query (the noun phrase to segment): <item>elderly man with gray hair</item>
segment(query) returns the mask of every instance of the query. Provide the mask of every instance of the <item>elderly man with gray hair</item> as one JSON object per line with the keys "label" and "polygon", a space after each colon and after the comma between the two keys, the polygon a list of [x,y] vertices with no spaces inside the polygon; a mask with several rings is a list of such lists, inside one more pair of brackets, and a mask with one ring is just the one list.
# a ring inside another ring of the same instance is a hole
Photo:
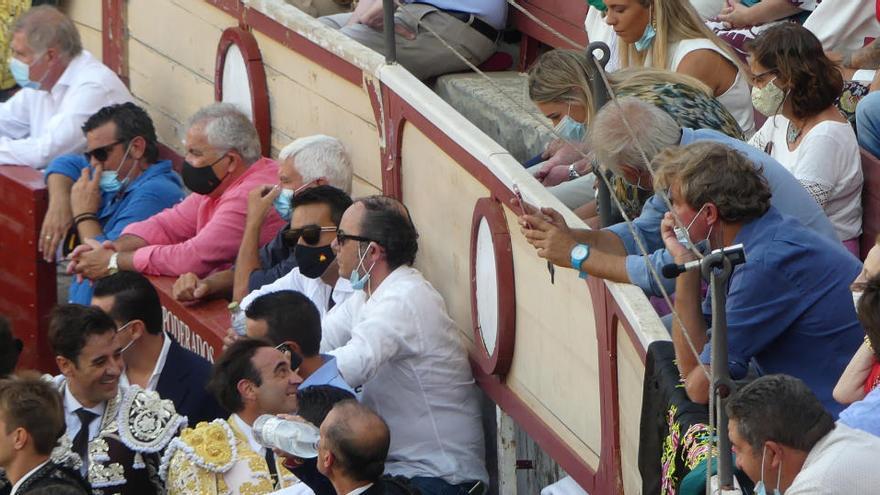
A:
{"label": "elderly man with gray hair", "polygon": [[[207,277],[201,277],[194,273],[185,273],[174,283],[173,294],[177,300],[190,301],[219,296],[229,297],[239,302],[248,292],[274,282],[292,271],[297,265],[292,249],[284,241],[285,233],[289,231],[291,218],[291,200],[294,195],[307,188],[324,185],[330,185],[350,194],[352,185],[352,164],[344,147],[338,139],[324,135],[314,135],[296,139],[280,151],[277,185],[262,184],[251,191],[248,200],[246,227],[234,268],[214,273]],[[260,248],[258,242],[258,234],[267,216],[273,209],[287,223],[269,243]]]}
{"label": "elderly man with gray hair", "polygon": [[[825,237],[839,242],[832,225],[821,209],[795,177],[770,156],[745,143],[713,130],[681,128],[670,115],[655,106],[633,98],[622,98],[616,103],[608,103],[597,115],[590,134],[590,146],[600,164],[639,188],[653,191],[653,180],[649,165],[662,150],[675,146],[683,146],[700,141],[716,142],[743,154],[754,167],[760,170],[770,186],[773,206]],[[524,215],[520,220],[522,233],[537,250],[538,255],[558,265],[575,269],[584,277],[588,275],[637,285],[649,295],[661,296],[661,284],[670,294],[675,288],[675,280],[662,277],[662,267],[674,260],[665,249],[660,230],[661,221],[669,209],[666,201],[657,194],[647,200],[639,217],[633,220],[632,228],[623,222],[600,230],[570,229],[558,212],[549,208],[541,208],[541,215]],[[638,245],[637,236],[645,250]]]}
{"label": "elderly man with gray hair", "polygon": [[[186,151],[182,174],[184,185],[193,193],[177,205],[163,211],[146,220],[130,224],[115,242],[92,246],[92,250],[73,252],[74,271],[91,280],[112,274],[119,270],[133,270],[149,275],[177,276],[191,271],[201,278],[215,271],[230,268],[244,236],[248,192],[256,187],[276,180],[279,169],[275,161],[261,156],[258,134],[250,120],[233,105],[226,103],[216,103],[200,109],[190,120],[184,143]],[[275,211],[269,213],[258,236],[260,245],[268,242],[285,223]]]}

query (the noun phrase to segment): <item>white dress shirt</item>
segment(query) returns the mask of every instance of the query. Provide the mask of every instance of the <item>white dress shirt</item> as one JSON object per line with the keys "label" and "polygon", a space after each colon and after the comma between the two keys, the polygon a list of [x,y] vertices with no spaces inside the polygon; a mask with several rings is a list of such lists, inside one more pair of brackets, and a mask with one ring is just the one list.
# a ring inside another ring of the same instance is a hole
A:
{"label": "white dress shirt", "polygon": [[243,421],[237,414],[232,414],[231,418],[235,423],[235,425],[245,436],[251,449],[262,457],[265,457],[266,449],[254,438],[252,426]]}
{"label": "white dress shirt", "polygon": [[41,463],[32,469],[28,472],[15,483],[12,487],[9,495],[15,495],[22,483],[26,481],[29,477],[48,463],[49,459]]}
{"label": "white dress shirt", "polygon": [[100,61],[96,59],[86,50],[73,59],[50,91],[38,90],[26,88],[19,91],[5,103],[0,104],[0,163],[24,165],[42,169],[51,160],[59,155],[84,151],[86,141],[81,127],[88,118],[104,106],[132,101],[132,96],[120,79]]}
{"label": "white dress shirt", "polygon": [[286,290],[301,292],[313,302],[318,309],[323,320],[329,310],[329,301],[331,294],[336,305],[340,305],[352,295],[353,291],[349,280],[340,277],[332,288],[320,278],[312,279],[301,274],[299,267],[295,267],[284,276],[251,292],[242,300],[240,306],[245,311],[255,299],[266,294]]}
{"label": "white dress shirt", "polygon": [[465,349],[456,326],[447,313],[443,298],[415,268],[404,266],[393,271],[368,298],[364,291],[358,291],[327,315],[323,322],[321,351],[335,356],[338,368],[344,379],[353,387],[363,386],[362,402],[375,410],[387,422],[391,432],[391,443],[385,471],[393,475],[439,477],[452,484],[475,480],[489,482],[484,460],[484,444],[478,396]]}
{"label": "white dress shirt", "polygon": [[[163,344],[158,358],[153,371],[147,383],[146,391],[155,391],[162,372],[163,371],[171,344],[171,339],[163,333]],[[130,387],[130,382],[127,376],[127,370],[120,375],[120,387],[126,389]]]}

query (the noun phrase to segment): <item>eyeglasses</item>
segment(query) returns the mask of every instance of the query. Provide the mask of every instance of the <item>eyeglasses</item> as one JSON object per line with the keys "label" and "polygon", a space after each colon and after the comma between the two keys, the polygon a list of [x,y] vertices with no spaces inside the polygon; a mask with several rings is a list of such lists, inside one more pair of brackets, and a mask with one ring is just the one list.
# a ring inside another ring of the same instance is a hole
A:
{"label": "eyeglasses", "polygon": [[752,78],[753,85],[757,82],[762,82],[764,77],[771,74],[775,73],[779,70],[777,69],[771,69],[761,73],[753,75]]}
{"label": "eyeglasses", "polygon": [[92,157],[93,157],[100,162],[106,161],[111,150],[116,146],[120,144],[125,142],[125,140],[117,140],[117,141],[101,147],[93,149],[94,150],[84,152],[85,159],[90,162]]}
{"label": "eyeglasses", "polygon": [[378,241],[369,238],[345,233],[342,229],[337,229],[337,244],[340,246],[344,245],[348,240],[353,240],[361,242],[376,242],[378,245]]}
{"label": "eyeglasses", "polygon": [[315,246],[320,241],[320,237],[323,232],[337,232],[337,227],[333,226],[325,227],[314,224],[298,228],[288,230],[282,234],[282,239],[285,245],[291,249],[296,246],[300,237],[302,237],[306,244]]}

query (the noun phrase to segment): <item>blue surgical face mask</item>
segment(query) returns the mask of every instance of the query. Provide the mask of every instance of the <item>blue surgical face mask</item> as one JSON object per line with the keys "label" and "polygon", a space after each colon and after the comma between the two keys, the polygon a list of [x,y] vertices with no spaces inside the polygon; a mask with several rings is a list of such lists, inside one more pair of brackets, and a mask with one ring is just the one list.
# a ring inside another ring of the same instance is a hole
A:
{"label": "blue surgical face mask", "polygon": [[360,275],[360,270],[364,267],[363,262],[370,249],[372,242],[367,245],[367,249],[361,255],[359,243],[358,246],[359,261],[357,266],[351,273],[349,278],[351,285],[354,290],[363,290],[370,279],[370,273],[375,264],[375,263],[369,267],[364,275]]}
{"label": "blue surgical face mask", "polygon": [[[764,464],[766,452],[766,445],[762,452],[761,475],[761,480],[755,485],[754,490],[755,495],[767,495],[766,488],[763,481],[764,473]],[[781,476],[782,462],[780,462],[779,468],[777,476],[777,483],[772,495],[781,495],[782,493],[780,490]]]}
{"label": "blue surgical face mask", "polygon": [[656,35],[655,29],[650,21],[649,22],[641,38],[635,42],[634,46],[639,53],[644,52],[651,46]]}
{"label": "blue surgical face mask", "polygon": [[274,199],[273,205],[279,216],[286,221],[289,222],[292,216],[292,210],[291,201],[294,195],[294,190],[285,188],[281,190],[280,194]]}
{"label": "blue surgical face mask", "polygon": [[8,67],[16,82],[21,88],[28,88],[38,90],[40,87],[40,83],[29,80],[29,65],[14,57],[11,57],[8,62]]}
{"label": "blue surgical face mask", "polygon": [[123,180],[121,182],[118,177],[118,170],[123,166],[131,148],[131,141],[129,144],[116,170],[111,170],[103,171],[100,178],[99,186],[102,191],[108,193],[115,193],[121,190],[128,183],[131,173],[135,169],[136,164],[131,167]]}
{"label": "blue surgical face mask", "polygon": [[585,124],[576,121],[568,115],[566,115],[559,121],[554,130],[560,137],[570,142],[582,142],[585,135]]}

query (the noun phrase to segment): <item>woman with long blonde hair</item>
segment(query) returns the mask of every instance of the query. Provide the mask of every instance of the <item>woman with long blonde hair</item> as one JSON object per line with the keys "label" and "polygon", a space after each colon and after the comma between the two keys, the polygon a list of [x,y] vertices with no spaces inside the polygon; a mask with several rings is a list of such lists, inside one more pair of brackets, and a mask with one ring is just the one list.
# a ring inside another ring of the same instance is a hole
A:
{"label": "woman with long blonde hair", "polygon": [[750,99],[747,71],[740,63],[736,54],[707,27],[687,0],[605,0],[606,9],[605,22],[613,28],[618,38],[619,63],[621,68],[642,66],[668,70],[691,76],[703,82],[736,119],[748,137],[754,130],[754,117]]}

